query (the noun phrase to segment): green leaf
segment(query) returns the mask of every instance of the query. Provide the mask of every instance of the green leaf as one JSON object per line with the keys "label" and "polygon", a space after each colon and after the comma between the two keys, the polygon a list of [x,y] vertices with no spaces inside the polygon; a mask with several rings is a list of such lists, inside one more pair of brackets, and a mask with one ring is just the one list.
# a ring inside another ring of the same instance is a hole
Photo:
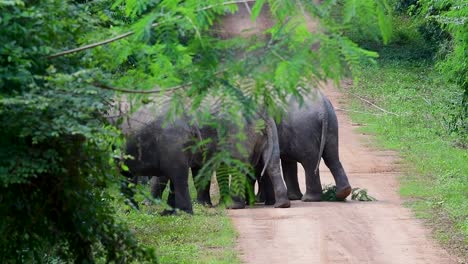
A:
{"label": "green leaf", "polygon": [[357,2],[359,0],[346,0],[348,1],[344,1],[344,5],[343,12],[344,22],[346,23],[350,22],[352,18],[356,16]]}
{"label": "green leaf", "polygon": [[129,171],[128,165],[127,167],[124,163],[121,163],[120,165],[122,170],[125,171]]}
{"label": "green leaf", "polygon": [[251,11],[252,11],[251,17],[252,21],[255,21],[260,13],[264,5],[265,1],[266,0],[257,0],[259,1],[255,1],[255,3]]}
{"label": "green leaf", "polygon": [[388,43],[390,39],[392,34],[391,13],[391,9],[388,5],[386,1],[387,0],[379,0],[377,1],[376,10],[379,27],[381,32],[384,44]]}

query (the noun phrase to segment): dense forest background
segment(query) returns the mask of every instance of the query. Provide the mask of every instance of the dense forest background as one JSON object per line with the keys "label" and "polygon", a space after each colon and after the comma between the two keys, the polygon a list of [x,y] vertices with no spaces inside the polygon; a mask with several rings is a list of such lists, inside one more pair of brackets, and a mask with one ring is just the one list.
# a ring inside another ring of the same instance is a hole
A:
{"label": "dense forest background", "polygon": [[[299,94],[298,85],[306,83],[313,85],[323,80],[351,77],[358,83],[365,65],[374,65],[379,51],[404,46],[408,53],[384,53],[412,59],[425,57],[432,68],[459,92],[444,110],[445,135],[452,135],[458,147],[466,149],[468,130],[467,2],[461,1],[383,1],[323,1],[320,5],[307,1],[256,1],[251,10],[254,20],[264,7],[269,9],[276,24],[268,30],[269,38],[243,38],[221,39],[211,30],[220,16],[237,10],[236,1],[138,1],[134,0],[60,1],[52,0],[38,1],[0,0],[0,173],[0,262],[102,261],[109,262],[155,261],[155,253],[151,246],[142,244],[129,229],[127,224],[116,217],[115,204],[125,207],[125,197],[117,191],[121,181],[120,170],[126,170],[119,160],[124,142],[123,136],[104,116],[123,93],[136,107],[148,101],[148,97],[155,93],[169,93],[175,114],[185,98],[193,98],[193,109],[197,109],[205,97],[215,94],[226,97],[226,112],[233,116],[260,107],[266,107],[271,115],[279,115],[276,107],[287,94]],[[319,22],[320,31],[310,33],[304,13]],[[253,79],[255,85],[240,88],[238,79]],[[240,60],[238,55],[240,50],[247,52]]]}

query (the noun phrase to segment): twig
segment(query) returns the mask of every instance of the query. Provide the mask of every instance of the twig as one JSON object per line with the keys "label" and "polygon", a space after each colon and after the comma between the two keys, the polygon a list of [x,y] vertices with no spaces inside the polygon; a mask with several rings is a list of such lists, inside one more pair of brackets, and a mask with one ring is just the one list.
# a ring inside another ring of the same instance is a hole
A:
{"label": "twig", "polygon": [[[51,59],[78,52],[93,48],[114,42],[132,35],[136,32],[132,31],[128,31],[130,32],[127,32],[112,38],[95,43],[72,49],[56,53],[47,57],[49,59]],[[231,1],[220,4],[215,5],[211,5],[196,10],[196,12],[198,12],[210,9],[216,6],[227,5],[249,2],[254,2],[254,0],[241,0],[237,1]],[[154,23],[150,25],[152,29],[153,28],[158,26],[162,23]],[[175,19],[179,19],[183,17],[182,16],[177,16],[173,18]]]}
{"label": "twig", "polygon": [[164,92],[172,92],[172,91],[188,87],[192,85],[192,82],[187,83],[182,85],[172,87],[165,89],[157,88],[149,90],[135,90],[127,89],[112,87],[108,85],[100,83],[95,82],[91,84],[94,86],[102,89],[116,91],[125,93],[142,94],[148,94]]}
{"label": "twig", "polygon": [[355,94],[348,91],[349,94],[356,97],[357,98],[365,102],[382,111],[386,113],[391,114],[396,116],[400,116],[398,114],[391,112],[388,111],[382,108],[367,100]]}
{"label": "twig", "polygon": [[286,61],[287,63],[287,60],[274,50],[272,50],[272,54],[274,55],[283,61]]}
{"label": "twig", "polygon": [[[187,83],[176,86],[163,89],[158,86],[150,90],[134,90],[122,88],[113,87],[108,85],[97,82],[94,82],[90,84],[101,89],[116,91],[125,93],[142,94],[148,94],[164,92],[173,92],[173,91],[189,87],[194,83],[192,82],[187,82]],[[222,69],[220,70],[215,72],[214,75],[219,75],[227,70],[228,69]]]}
{"label": "twig", "polygon": [[109,39],[99,42],[87,45],[69,50],[64,51],[51,55],[46,58],[51,59],[69,54],[78,52],[93,48],[99,46],[107,44],[127,37],[134,34],[134,32],[130,31],[110,39]]}
{"label": "twig", "polygon": [[335,107],[333,108],[338,111],[353,112],[357,113],[368,114],[377,116],[381,116],[381,114],[378,114],[366,112],[351,110],[343,109]]}
{"label": "twig", "polygon": [[209,9],[210,9],[217,6],[228,5],[241,3],[250,2],[255,2],[255,0],[239,0],[237,1],[231,1],[218,4],[212,5],[207,6],[196,10],[198,11],[196,12],[203,11]]}
{"label": "twig", "polygon": [[420,97],[429,105],[431,105],[431,102],[423,96]]}
{"label": "twig", "polygon": [[244,0],[244,4],[249,14],[252,15],[252,12],[248,4],[248,1]]}

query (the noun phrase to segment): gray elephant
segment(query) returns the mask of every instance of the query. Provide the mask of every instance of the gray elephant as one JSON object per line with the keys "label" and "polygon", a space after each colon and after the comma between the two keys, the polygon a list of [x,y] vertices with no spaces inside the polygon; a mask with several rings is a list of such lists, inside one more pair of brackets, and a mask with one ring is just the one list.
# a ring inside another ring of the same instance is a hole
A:
{"label": "gray elephant", "polygon": [[[209,157],[216,151],[218,135],[214,128],[207,126],[201,127],[194,122],[194,118],[183,114],[175,118],[167,119],[169,111],[167,103],[158,107],[153,104],[143,107],[124,122],[122,129],[127,138],[126,153],[134,157],[125,161],[132,176],[146,176],[167,177],[170,181],[171,194],[168,199],[168,204],[173,208],[192,213],[192,206],[188,188],[188,180],[189,168],[195,171],[201,168],[204,154],[200,151],[193,152],[189,150],[197,141],[209,138],[213,139],[211,143],[207,145],[205,154]],[[275,207],[285,208],[290,206],[281,172],[277,131],[274,121],[270,118],[265,119],[265,128],[263,132],[256,132],[254,119],[260,116],[253,118],[244,118],[245,122],[242,129],[246,136],[246,140],[240,142],[233,136],[228,139],[231,147],[232,157],[256,166],[260,161],[265,161],[265,170],[271,179],[276,203]],[[236,135],[239,128],[220,116],[216,118],[218,113],[216,107],[212,107],[211,113],[219,123],[224,123],[228,129],[228,135]],[[240,144],[246,152],[241,154],[238,149]]]}
{"label": "gray elephant", "polygon": [[[290,98],[286,114],[277,126],[280,145],[281,157],[283,173],[288,191],[288,196],[290,200],[317,201],[321,200],[322,189],[319,172],[319,165],[322,158],[334,177],[337,188],[336,198],[342,201],[350,194],[352,190],[345,172],[339,158],[338,147],[338,123],[335,111],[330,101],[318,90],[308,96],[304,97],[302,102],[295,98]],[[300,191],[297,174],[297,165],[298,161],[304,167],[306,179],[306,191],[304,195]],[[268,188],[269,182],[267,177],[264,182],[260,183],[260,194],[257,196],[264,196],[259,200],[266,200],[267,204],[274,202],[274,199],[268,191],[262,193],[263,185]]]}
{"label": "gray elephant", "polygon": [[[287,189],[289,200],[317,201],[321,200],[322,189],[318,167],[322,158],[332,173],[337,187],[336,197],[341,200],[345,199],[351,192],[351,187],[339,158],[338,147],[338,123],[335,111],[330,101],[318,89],[301,100],[294,98],[289,98],[287,110],[281,121],[277,125],[283,174]],[[276,203],[274,195],[270,190],[271,184],[268,177],[261,177],[260,173],[263,165],[259,162],[256,172],[260,187],[257,199],[268,205]],[[300,190],[297,175],[297,162],[301,163],[306,173],[306,192],[303,196]],[[208,184],[207,188],[197,188],[197,201],[203,204],[211,205]],[[152,186],[154,197],[159,197],[167,184],[163,181],[155,181]],[[197,172],[193,172],[194,178]]]}

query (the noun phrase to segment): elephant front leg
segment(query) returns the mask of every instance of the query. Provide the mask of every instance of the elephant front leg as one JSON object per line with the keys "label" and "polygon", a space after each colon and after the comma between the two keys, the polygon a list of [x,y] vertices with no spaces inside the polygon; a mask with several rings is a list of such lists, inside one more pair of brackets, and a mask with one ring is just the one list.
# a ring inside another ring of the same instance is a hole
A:
{"label": "elephant front leg", "polygon": [[200,168],[192,168],[192,176],[194,180],[195,187],[197,191],[197,202],[203,205],[209,206],[211,207],[212,206],[212,202],[210,196],[210,192],[211,178],[209,179],[203,179],[201,175],[198,175]]}
{"label": "elephant front leg", "polygon": [[280,164],[279,154],[277,158],[273,157],[267,167],[267,172],[270,177],[271,182],[273,186],[273,189],[275,198],[275,202],[274,207],[279,208],[290,208],[290,200],[288,199],[286,186],[283,180]]}
{"label": "elephant front leg", "polygon": [[170,188],[167,200],[167,204],[169,205],[170,209],[165,209],[162,213],[161,215],[172,215],[176,213],[175,206],[175,195],[174,186],[172,182],[172,180],[169,185],[170,185]]}
{"label": "elephant front leg", "polygon": [[171,190],[168,197],[168,203],[172,208],[172,212],[167,212],[166,210],[163,214],[175,213],[176,209],[184,211],[189,214],[193,214],[193,210],[190,197],[188,185],[188,168],[180,168],[172,171],[164,175],[169,175]]}
{"label": "elephant front leg", "polygon": [[163,199],[162,198],[163,193],[166,188],[169,178],[164,176],[158,177],[153,176],[151,179],[151,194],[153,198],[154,199],[159,200]]}
{"label": "elephant front leg", "polygon": [[296,161],[288,160],[282,160],[282,164],[283,174],[287,189],[288,197],[291,200],[299,200],[301,199],[303,195],[300,189],[298,180],[297,163]]}

